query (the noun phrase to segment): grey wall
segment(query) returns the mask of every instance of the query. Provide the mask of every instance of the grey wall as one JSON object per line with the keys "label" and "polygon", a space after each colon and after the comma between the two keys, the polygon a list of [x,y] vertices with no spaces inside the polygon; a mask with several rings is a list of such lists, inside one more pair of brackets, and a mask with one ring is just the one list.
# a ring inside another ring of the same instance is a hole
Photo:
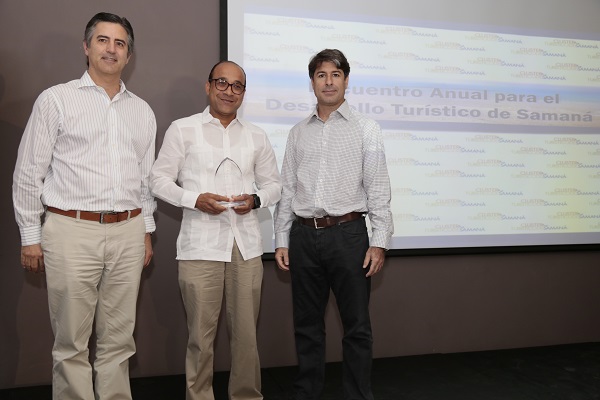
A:
{"label": "grey wall", "polygon": [[[13,215],[11,196],[12,175],[19,141],[35,98],[46,87],[80,77],[85,69],[85,59],[81,43],[85,24],[97,11],[110,11],[127,17],[132,22],[136,36],[136,53],[126,70],[125,78],[128,88],[149,102],[155,112],[158,123],[158,148],[169,121],[201,111],[207,105],[202,86],[210,68],[219,58],[219,0],[182,0],[175,2],[106,0],[103,4],[73,0],[37,1],[5,0],[0,2],[0,113],[1,156],[0,163],[0,212],[3,217],[0,249],[0,388],[49,383],[51,378],[51,357],[52,335],[49,323],[44,276],[24,273],[19,264],[20,239]],[[388,258],[384,271],[373,279],[372,309],[376,357],[536,346],[600,340],[600,269],[598,252],[570,252],[456,256],[402,257]],[[159,202],[154,262],[144,273],[139,301],[136,336],[138,351],[130,363],[133,377],[183,373],[186,336],[185,318],[177,284],[175,253],[175,240],[179,226],[180,210]],[[268,261],[265,265],[264,287],[258,337],[263,367],[295,364],[293,344],[289,277]],[[331,306],[328,312],[328,361],[340,360],[340,322]],[[225,329],[220,329],[217,340],[216,368],[227,370],[229,353]]]}

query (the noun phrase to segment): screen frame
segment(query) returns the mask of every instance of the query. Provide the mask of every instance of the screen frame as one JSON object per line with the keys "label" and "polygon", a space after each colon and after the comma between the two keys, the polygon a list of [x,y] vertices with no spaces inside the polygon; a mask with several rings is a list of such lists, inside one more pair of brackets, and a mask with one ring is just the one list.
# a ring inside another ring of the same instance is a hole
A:
{"label": "screen frame", "polygon": [[[399,257],[422,256],[472,255],[489,254],[520,253],[570,252],[575,252],[600,251],[600,241],[599,243],[583,244],[554,244],[532,245],[515,245],[479,246],[470,247],[466,246],[448,247],[426,247],[420,248],[390,249],[386,251],[386,256]],[[220,25],[219,29],[220,51],[220,60],[226,60],[229,58],[228,51],[228,4],[229,0],[219,0],[219,17]],[[263,260],[267,260],[271,261],[275,260],[275,252],[265,252],[262,256]]]}

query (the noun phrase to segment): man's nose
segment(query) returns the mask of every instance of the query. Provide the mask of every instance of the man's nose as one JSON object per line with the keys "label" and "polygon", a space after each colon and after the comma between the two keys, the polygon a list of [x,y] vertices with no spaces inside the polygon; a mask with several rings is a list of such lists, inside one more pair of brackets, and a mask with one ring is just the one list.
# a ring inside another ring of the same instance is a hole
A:
{"label": "man's nose", "polygon": [[113,41],[108,41],[106,47],[106,51],[107,51],[111,53],[115,53],[116,51],[116,43]]}

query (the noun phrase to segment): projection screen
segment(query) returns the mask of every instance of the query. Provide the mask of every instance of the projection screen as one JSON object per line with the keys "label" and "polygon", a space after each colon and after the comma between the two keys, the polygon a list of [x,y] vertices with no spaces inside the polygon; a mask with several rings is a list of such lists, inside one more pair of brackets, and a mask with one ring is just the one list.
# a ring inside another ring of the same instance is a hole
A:
{"label": "projection screen", "polygon": [[[352,65],[346,97],[350,105],[379,122],[382,128],[391,183],[395,233],[390,247],[394,249],[435,249],[562,245],[588,245],[600,243],[600,25],[595,20],[600,14],[600,3],[596,1],[431,1],[318,2],[313,0],[284,4],[279,1],[249,0],[222,0],[222,39],[223,57],[241,64],[247,73],[247,90],[241,115],[267,131],[281,167],[289,128],[309,114],[316,104],[306,67],[312,55],[325,48],[337,48],[343,51]],[[272,209],[261,214],[265,252],[273,252]]]}

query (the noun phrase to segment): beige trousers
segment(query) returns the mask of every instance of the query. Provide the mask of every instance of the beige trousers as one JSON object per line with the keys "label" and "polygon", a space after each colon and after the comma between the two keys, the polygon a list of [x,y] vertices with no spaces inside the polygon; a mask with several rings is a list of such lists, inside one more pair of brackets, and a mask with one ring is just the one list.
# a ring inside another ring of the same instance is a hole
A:
{"label": "beige trousers", "polygon": [[197,261],[179,261],[179,283],[186,312],[189,335],[186,357],[186,366],[187,400],[214,400],[212,383],[213,374],[214,343],[224,292],[225,296],[227,326],[231,351],[231,368],[228,391],[230,400],[262,400],[260,366],[256,338],[256,327],[259,311],[263,271],[262,261],[260,257],[244,261],[235,242],[231,262]]}
{"label": "beige trousers", "polygon": [[[136,304],[145,251],[144,242],[145,226],[141,215],[127,221],[103,225],[97,222],[76,219],[48,212],[43,228],[42,236],[51,324],[55,338],[53,349],[53,399],[88,400],[131,399],[129,380],[128,360],[136,352],[133,334],[135,322]],[[88,344],[95,321],[96,344],[93,368],[90,364]]]}

